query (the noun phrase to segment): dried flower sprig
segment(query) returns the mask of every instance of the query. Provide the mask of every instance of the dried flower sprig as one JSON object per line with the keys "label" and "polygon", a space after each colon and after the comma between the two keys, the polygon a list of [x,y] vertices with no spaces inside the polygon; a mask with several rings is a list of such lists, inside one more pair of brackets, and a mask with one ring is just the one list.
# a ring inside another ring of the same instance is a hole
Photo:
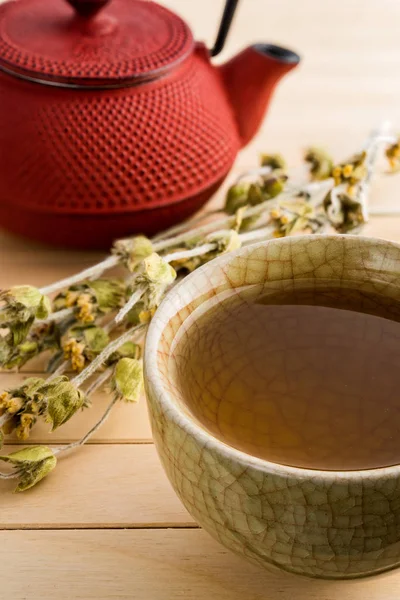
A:
{"label": "dried flower sprig", "polygon": [[[384,150],[392,168],[396,168],[400,153],[398,140],[379,131],[371,135],[362,151],[347,161],[336,164],[326,152],[314,148],[306,151],[305,160],[309,166],[311,183],[295,184],[288,175],[285,162],[280,155],[262,155],[259,167],[242,175],[229,189],[223,209],[195,217],[150,240],[142,235],[115,242],[111,255],[100,263],[75,275],[40,289],[24,285],[1,293],[0,300],[0,363],[7,368],[19,367],[41,352],[50,351],[49,368],[54,372],[48,379],[30,378],[18,388],[7,391],[0,396],[0,432],[2,436],[14,430],[20,439],[26,439],[38,419],[44,418],[56,429],[90,404],[90,397],[102,385],[108,384],[112,398],[100,420],[79,441],[52,449],[45,446],[24,449],[0,458],[14,467],[13,472],[0,474],[0,478],[19,478],[17,492],[33,487],[55,468],[58,457],[82,445],[100,428],[119,401],[137,402],[143,386],[141,346],[147,325],[165,294],[174,283],[178,272],[182,276],[219,255],[256,241],[308,232],[321,232],[330,228],[342,232],[355,230],[368,220],[367,200],[370,181],[377,164],[378,148]],[[119,264],[126,268],[127,276],[124,280],[106,278],[103,273]],[[72,380],[63,374],[69,367],[77,373]],[[52,302],[49,294],[57,294]]]}

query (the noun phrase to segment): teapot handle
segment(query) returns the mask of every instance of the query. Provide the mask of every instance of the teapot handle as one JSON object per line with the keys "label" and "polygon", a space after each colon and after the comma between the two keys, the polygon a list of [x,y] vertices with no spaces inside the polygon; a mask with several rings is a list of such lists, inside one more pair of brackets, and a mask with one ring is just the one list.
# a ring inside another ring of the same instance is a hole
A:
{"label": "teapot handle", "polygon": [[67,0],[73,7],[80,16],[88,18],[92,17],[96,14],[107,4],[108,4],[109,0]]}
{"label": "teapot handle", "polygon": [[225,5],[216,40],[214,45],[212,49],[210,49],[210,53],[212,57],[216,56],[222,51],[226,41],[231,25],[239,0],[226,0]]}

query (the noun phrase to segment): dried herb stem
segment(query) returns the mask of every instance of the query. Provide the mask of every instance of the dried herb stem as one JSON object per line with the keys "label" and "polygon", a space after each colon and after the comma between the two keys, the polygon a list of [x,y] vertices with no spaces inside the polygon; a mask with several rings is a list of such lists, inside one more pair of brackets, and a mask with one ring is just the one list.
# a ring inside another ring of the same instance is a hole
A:
{"label": "dried herb stem", "polygon": [[259,229],[255,229],[250,231],[239,234],[239,236],[243,244],[251,242],[258,240],[268,239],[274,236],[275,226],[271,225]]}
{"label": "dried herb stem", "polygon": [[132,294],[127,302],[119,311],[115,317],[114,322],[115,324],[119,324],[125,317],[128,313],[136,304],[141,298],[145,292],[145,286],[141,285]]}
{"label": "dried herb stem", "polygon": [[19,474],[20,473],[16,472],[4,473],[0,472],[0,479],[14,479],[18,478]]}
{"label": "dried herb stem", "polygon": [[[235,215],[231,216],[226,216],[189,231],[187,231],[175,237],[161,241],[154,245],[154,250],[157,252],[161,252],[169,248],[175,247],[185,243],[193,239],[219,230],[231,228],[235,223],[236,219]],[[289,193],[284,192],[277,197],[276,198],[267,200],[255,206],[247,208],[243,213],[243,218],[246,218],[261,215],[266,209],[270,209],[278,205],[278,200],[287,199],[293,197],[293,190]],[[297,192],[301,191],[301,187],[296,188]]]}
{"label": "dried herb stem", "polygon": [[57,377],[62,375],[70,368],[71,364],[70,360],[68,360],[64,362],[49,376],[48,381],[52,381],[53,380]]}
{"label": "dried herb stem", "polygon": [[163,256],[163,259],[167,262],[171,262],[179,260],[193,257],[200,256],[209,252],[216,248],[216,243],[207,243],[200,246],[196,247],[192,249],[179,251],[168,254]]}
{"label": "dried herb stem", "polygon": [[110,355],[126,342],[130,340],[134,334],[144,328],[146,325],[138,325],[133,327],[111,342],[92,362],[75,377],[71,381],[75,387],[79,388],[98,368],[100,368]]}
{"label": "dried herb stem", "polygon": [[44,324],[52,322],[60,322],[69,317],[73,315],[73,309],[71,308],[66,308],[52,313],[45,319],[36,320],[35,322],[40,325],[40,324]]}
{"label": "dried herb stem", "polygon": [[116,256],[109,256],[101,262],[78,273],[70,277],[60,280],[59,281],[44,287],[40,288],[40,292],[45,295],[49,295],[62,289],[67,288],[84,280],[88,280],[99,277],[103,272],[117,265],[120,259]]}
{"label": "dried herb stem", "polygon": [[99,374],[97,378],[89,385],[85,391],[87,398],[88,398],[100,388],[112,375],[113,371],[113,367],[109,367],[109,368],[104,371],[104,372]]}
{"label": "dried herb stem", "polygon": [[85,444],[100,427],[102,426],[109,416],[114,406],[118,402],[118,398],[116,395],[112,400],[108,406],[106,410],[98,422],[79,440],[62,447],[58,447],[52,448],[54,455],[59,455],[64,454],[68,452]]}

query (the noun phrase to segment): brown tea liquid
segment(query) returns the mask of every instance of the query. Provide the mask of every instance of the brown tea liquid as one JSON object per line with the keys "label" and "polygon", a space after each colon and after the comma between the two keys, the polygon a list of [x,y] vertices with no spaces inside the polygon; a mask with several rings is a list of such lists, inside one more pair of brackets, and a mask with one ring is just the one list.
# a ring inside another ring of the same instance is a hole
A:
{"label": "brown tea liquid", "polygon": [[183,399],[194,417],[217,438],[229,445],[260,458],[291,466],[331,470],[351,470],[381,467],[400,463],[400,308],[393,300],[349,286],[332,282],[318,290],[303,283],[288,290],[277,292],[255,300],[250,293],[234,292],[205,311],[178,342],[174,351],[174,361]]}

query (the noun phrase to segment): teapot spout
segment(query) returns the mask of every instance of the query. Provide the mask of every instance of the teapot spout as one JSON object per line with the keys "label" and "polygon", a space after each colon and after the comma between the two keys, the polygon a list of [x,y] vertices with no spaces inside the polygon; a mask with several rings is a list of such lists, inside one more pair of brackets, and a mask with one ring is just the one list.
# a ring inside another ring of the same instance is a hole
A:
{"label": "teapot spout", "polygon": [[272,44],[256,44],[249,47],[220,67],[220,72],[229,98],[235,114],[238,127],[243,146],[247,144],[255,134],[259,128],[273,91],[280,78],[294,68],[300,61],[299,55],[292,51]]}

